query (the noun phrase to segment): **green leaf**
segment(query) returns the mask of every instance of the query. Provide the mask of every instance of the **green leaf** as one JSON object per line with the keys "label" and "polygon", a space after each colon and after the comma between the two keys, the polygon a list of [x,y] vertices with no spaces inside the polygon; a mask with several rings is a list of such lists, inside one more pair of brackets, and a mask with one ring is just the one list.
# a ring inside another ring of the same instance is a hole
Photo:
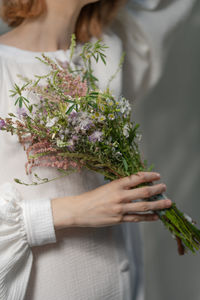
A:
{"label": "green leaf", "polygon": [[126,159],[123,157],[122,159],[124,167],[126,172],[128,171],[128,165]]}
{"label": "green leaf", "polygon": [[74,103],[74,101],[67,99],[63,100],[66,101],[68,103]]}
{"label": "green leaf", "polygon": [[8,113],[8,115],[12,117],[17,117],[12,113]]}
{"label": "green leaf", "polygon": [[23,100],[29,103],[29,100],[27,98],[23,97],[22,98]]}
{"label": "green leaf", "polygon": [[16,101],[15,100],[15,105],[18,103],[19,99],[18,97]]}
{"label": "green leaf", "polygon": [[101,52],[100,54],[101,60],[102,60],[105,65],[106,65],[106,61],[103,55],[102,54]]}
{"label": "green leaf", "polygon": [[25,90],[25,89],[29,84],[29,82],[26,83],[22,86],[21,91]]}
{"label": "green leaf", "polygon": [[38,78],[33,85],[34,87],[37,86],[41,79],[42,78]]}
{"label": "green leaf", "polygon": [[13,90],[9,90],[10,94],[11,92],[11,97],[13,97],[17,95],[17,92]]}
{"label": "green leaf", "polygon": [[19,179],[15,178],[14,177],[14,181],[19,184],[23,184],[22,183]]}
{"label": "green leaf", "polygon": [[16,92],[20,95],[21,95],[21,90],[19,86],[15,83],[14,87],[15,87]]}
{"label": "green leaf", "polygon": [[70,52],[70,63],[72,59],[73,58],[74,52],[76,45],[76,38],[75,34],[72,34],[71,37]]}
{"label": "green leaf", "polygon": [[22,108],[23,100],[23,98],[21,97],[19,97],[19,107]]}
{"label": "green leaf", "polygon": [[33,105],[30,105],[28,108],[30,113],[31,113],[33,109]]}
{"label": "green leaf", "polygon": [[94,76],[91,74],[90,73],[90,78],[94,81],[98,81],[98,79]]}
{"label": "green leaf", "polygon": [[73,104],[67,111],[66,114],[70,114],[76,105],[77,104]]}
{"label": "green leaf", "polygon": [[91,91],[89,95],[99,95],[99,92],[92,91],[92,93]]}
{"label": "green leaf", "polygon": [[140,124],[136,124],[134,128],[134,130],[138,130],[136,129],[139,128]]}

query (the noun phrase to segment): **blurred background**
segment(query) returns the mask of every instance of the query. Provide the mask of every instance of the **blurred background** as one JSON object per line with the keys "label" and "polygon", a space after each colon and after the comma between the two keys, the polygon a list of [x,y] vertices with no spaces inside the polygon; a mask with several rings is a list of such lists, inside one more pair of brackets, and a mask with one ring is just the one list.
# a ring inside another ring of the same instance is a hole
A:
{"label": "blurred background", "polygon": [[[192,15],[188,21],[178,32],[168,57],[163,76],[157,85],[151,93],[143,99],[135,104],[135,111],[136,121],[141,124],[140,130],[143,136],[141,143],[141,149],[149,164],[154,163],[156,171],[161,173],[161,181],[167,185],[167,194],[169,198],[176,202],[179,208],[183,210],[195,220],[200,229],[200,198],[199,194],[200,178],[200,3],[197,3]],[[200,274],[200,255],[187,254],[184,256],[179,256],[177,252],[176,242],[172,238],[160,221],[154,223],[142,224],[142,230],[144,239],[145,251],[145,266],[146,296],[145,300],[200,300],[200,286],[199,282]],[[7,30],[6,26],[0,22],[0,34]]]}
{"label": "blurred background", "polygon": [[[154,163],[156,171],[161,172],[161,181],[167,185],[167,189],[166,193],[170,199],[176,202],[178,207],[184,211],[197,221],[197,225],[200,229],[200,195],[199,191],[200,185],[200,2],[198,1],[191,17],[178,32],[166,62],[164,74],[159,82],[152,92],[146,97],[135,104],[135,116],[137,120],[141,125],[140,127],[143,137],[141,147],[145,156],[150,164]],[[187,254],[181,257],[177,253],[176,241],[172,239],[169,233],[159,221],[154,223],[142,224],[142,228],[144,237],[145,253],[145,260],[146,300],[200,300],[200,255]]]}

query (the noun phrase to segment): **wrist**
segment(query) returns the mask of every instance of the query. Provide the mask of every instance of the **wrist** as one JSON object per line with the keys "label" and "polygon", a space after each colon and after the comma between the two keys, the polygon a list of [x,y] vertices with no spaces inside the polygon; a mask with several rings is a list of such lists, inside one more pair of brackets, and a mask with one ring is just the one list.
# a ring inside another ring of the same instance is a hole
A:
{"label": "wrist", "polygon": [[65,197],[61,198],[55,198],[51,200],[52,210],[54,227],[56,231],[57,230],[63,229],[69,227],[73,227],[74,225],[74,217],[72,211],[72,209],[70,209],[71,203],[73,203],[73,199],[70,199],[73,197]]}

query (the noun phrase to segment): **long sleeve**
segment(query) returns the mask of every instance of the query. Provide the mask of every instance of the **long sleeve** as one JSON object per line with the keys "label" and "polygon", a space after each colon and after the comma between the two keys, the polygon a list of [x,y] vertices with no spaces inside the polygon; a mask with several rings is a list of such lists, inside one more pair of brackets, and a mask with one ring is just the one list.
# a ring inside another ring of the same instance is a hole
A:
{"label": "long sleeve", "polygon": [[196,0],[142,0],[130,0],[127,5],[126,8],[121,10],[116,22],[113,27],[115,31],[119,34],[122,40],[126,54],[124,69],[124,74],[123,91],[126,96],[131,99],[139,98],[142,96],[156,84],[161,76],[164,64],[172,42],[173,41],[174,33],[186,19],[190,14],[196,2]]}
{"label": "long sleeve", "polygon": [[52,220],[52,216],[50,199],[29,199],[30,201],[24,202],[19,192],[12,183],[6,182],[0,186],[0,300],[21,300],[24,298],[31,270],[33,259],[31,248],[33,246],[38,246],[50,243],[55,243],[56,239],[55,232]]}

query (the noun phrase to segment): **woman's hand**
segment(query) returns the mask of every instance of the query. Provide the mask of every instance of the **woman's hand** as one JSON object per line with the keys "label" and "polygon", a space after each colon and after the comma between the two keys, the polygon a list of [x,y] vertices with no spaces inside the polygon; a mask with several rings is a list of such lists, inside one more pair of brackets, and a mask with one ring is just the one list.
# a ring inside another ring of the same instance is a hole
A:
{"label": "woman's hand", "polygon": [[144,201],[132,202],[132,201],[149,197],[166,191],[166,184],[156,184],[152,186],[139,187],[132,189],[130,188],[137,186],[142,183],[155,181],[160,179],[160,174],[153,172],[138,172],[138,173],[124,178],[115,180],[109,183],[90,191],[77,196],[73,196],[53,199],[52,204],[53,216],[55,229],[62,229],[68,227],[101,227],[115,225],[124,222],[132,222],[151,221],[158,220],[158,215],[150,213],[150,211],[159,210],[170,207],[172,204],[171,200],[166,199],[155,201]]}

